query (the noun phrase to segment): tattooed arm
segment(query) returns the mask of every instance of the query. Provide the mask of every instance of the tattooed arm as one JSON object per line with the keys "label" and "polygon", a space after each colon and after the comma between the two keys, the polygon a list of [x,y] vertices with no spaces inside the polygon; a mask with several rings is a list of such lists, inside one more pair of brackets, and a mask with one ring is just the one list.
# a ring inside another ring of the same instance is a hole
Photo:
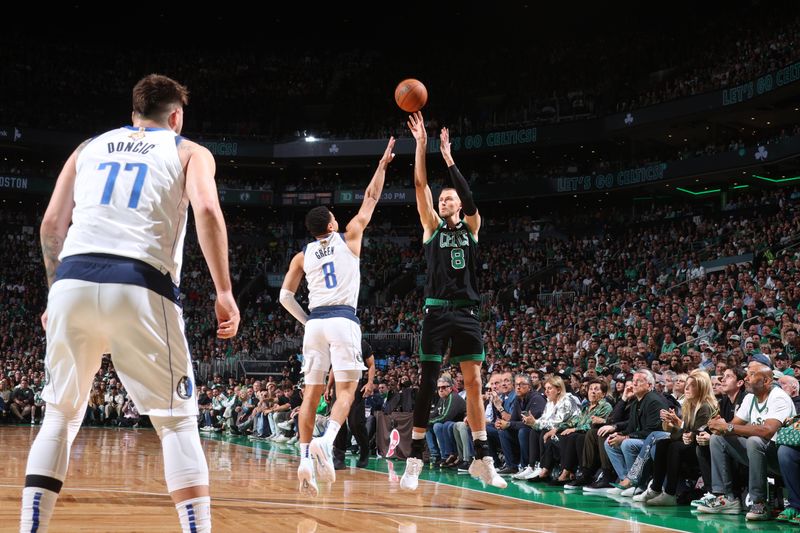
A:
{"label": "tattooed arm", "polygon": [[58,258],[61,251],[71,221],[74,204],[73,197],[73,192],[76,174],[76,161],[79,153],[89,141],[84,141],[71,155],[65,164],[58,178],[40,228],[40,238],[48,286],[52,286],[55,279],[55,272],[60,262]]}

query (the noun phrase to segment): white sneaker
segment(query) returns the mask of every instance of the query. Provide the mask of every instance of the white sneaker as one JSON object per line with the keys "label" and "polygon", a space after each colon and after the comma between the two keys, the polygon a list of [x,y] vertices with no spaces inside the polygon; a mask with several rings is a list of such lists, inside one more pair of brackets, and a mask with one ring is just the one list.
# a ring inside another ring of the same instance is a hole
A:
{"label": "white sneaker", "polygon": [[647,501],[645,505],[652,506],[677,506],[677,500],[675,495],[670,495],[665,492],[662,492],[655,497]]}
{"label": "white sneaker", "polygon": [[320,482],[335,482],[336,477],[332,457],[332,443],[325,439],[317,437],[313,439],[309,445],[309,454],[314,461],[316,467],[317,477]]}
{"label": "white sneaker", "polygon": [[730,499],[724,496],[718,496],[717,498],[705,505],[698,505],[696,509],[698,513],[719,514],[740,514],[742,509],[740,501],[736,498]]}
{"label": "white sneaker", "polygon": [[291,445],[296,444],[298,441],[298,436],[296,435],[287,440],[286,443],[286,444]]}
{"label": "white sneaker", "polygon": [[480,459],[475,458],[469,468],[469,474],[474,477],[480,478],[485,484],[493,486],[497,488],[503,489],[507,487],[507,483],[497,472],[494,465],[494,459],[490,456],[486,456],[479,460]]}
{"label": "white sneaker", "polygon": [[423,463],[422,459],[412,458],[407,458],[405,470],[400,481],[400,489],[407,491],[416,491],[418,484],[418,479],[423,467]]}
{"label": "white sneaker", "polygon": [[310,458],[302,458],[297,472],[298,476],[300,493],[306,496],[315,497],[318,495],[318,488],[315,477],[313,460]]}
{"label": "white sneaker", "polygon": [[287,435],[276,435],[272,440],[272,442],[281,443],[285,443],[289,441],[289,437],[285,436]]}
{"label": "white sneaker", "polygon": [[277,427],[286,430],[291,430],[293,427],[293,422],[291,421],[285,421],[277,424]]}
{"label": "white sneaker", "polygon": [[645,503],[659,495],[660,493],[656,492],[649,488],[647,490],[633,497],[633,501],[640,502],[645,502]]}
{"label": "white sneaker", "polygon": [[699,499],[691,501],[690,504],[693,507],[708,506],[718,498],[713,493],[707,492]]}
{"label": "white sneaker", "polygon": [[643,491],[634,485],[622,491],[621,490],[620,496],[625,497],[632,497],[642,492]]}
{"label": "white sneaker", "polygon": [[530,479],[535,476],[533,476],[534,471],[532,467],[526,466],[525,468],[517,473],[512,475],[512,479],[519,480],[525,480]]}

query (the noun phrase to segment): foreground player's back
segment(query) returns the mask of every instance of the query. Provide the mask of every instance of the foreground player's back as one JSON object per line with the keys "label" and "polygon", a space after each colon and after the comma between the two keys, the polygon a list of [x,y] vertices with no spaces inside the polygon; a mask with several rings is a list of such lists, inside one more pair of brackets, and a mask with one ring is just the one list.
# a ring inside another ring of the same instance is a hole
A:
{"label": "foreground player's back", "polygon": [[61,257],[87,253],[103,253],[143,260],[163,272],[169,272],[175,283],[179,280],[188,201],[185,191],[185,178],[177,148],[182,139],[171,130],[159,128],[136,128],[129,126],[109,131],[87,142],[77,158],[74,197],[73,225],[69,229]]}

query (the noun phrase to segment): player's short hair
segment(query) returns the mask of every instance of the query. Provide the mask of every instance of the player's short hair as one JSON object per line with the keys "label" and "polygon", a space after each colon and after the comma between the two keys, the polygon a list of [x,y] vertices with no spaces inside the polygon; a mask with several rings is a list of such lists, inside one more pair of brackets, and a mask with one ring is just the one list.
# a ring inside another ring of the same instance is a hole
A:
{"label": "player's short hair", "polygon": [[187,87],[166,76],[155,74],[151,74],[141,79],[133,88],[132,97],[133,111],[142,117],[160,122],[164,122],[175,106],[184,106],[188,104],[188,97],[189,93]]}
{"label": "player's short hair", "polygon": [[447,190],[451,190],[455,192],[457,197],[458,197],[458,191],[454,187],[448,186],[444,186],[440,191],[439,195],[441,196],[442,192],[446,191]]}
{"label": "player's short hair", "polygon": [[327,227],[332,218],[332,214],[328,208],[324,206],[319,206],[310,210],[306,215],[305,222],[306,227],[311,234],[311,235],[315,237],[327,234]]}

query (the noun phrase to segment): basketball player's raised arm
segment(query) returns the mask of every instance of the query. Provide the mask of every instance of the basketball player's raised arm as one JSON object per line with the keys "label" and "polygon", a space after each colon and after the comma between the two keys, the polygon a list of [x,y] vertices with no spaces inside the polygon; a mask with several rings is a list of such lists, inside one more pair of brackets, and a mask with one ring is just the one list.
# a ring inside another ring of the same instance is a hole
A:
{"label": "basketball player's raised arm", "polygon": [[365,191],[364,198],[357,214],[347,225],[345,233],[345,239],[349,247],[357,256],[360,255],[361,238],[366,227],[370,221],[382,193],[385,181],[385,176],[387,167],[394,157],[393,149],[395,144],[395,137],[390,137],[385,150],[379,162],[375,172]]}
{"label": "basketball player's raised arm", "polygon": [[470,188],[466,180],[457,167],[451,153],[451,146],[448,128],[442,128],[440,135],[440,150],[447,165],[449,174],[454,188],[458,194],[462,204],[462,209],[465,216],[465,220],[473,234],[474,238],[477,240],[481,223],[481,219],[477,207],[474,202]]}
{"label": "basketball player's raised arm", "polygon": [[427,139],[427,133],[424,126],[424,120],[422,115],[419,111],[409,116],[408,125],[416,142],[414,173],[414,181],[416,196],[417,208],[423,228],[423,241],[427,241],[432,236],[439,224],[440,219],[433,205],[432,194],[427,181],[426,161]]}
{"label": "basketball player's raised arm", "polygon": [[215,310],[218,322],[217,336],[221,338],[231,338],[237,334],[240,318],[239,311],[232,293],[232,285],[229,271],[227,230],[219,202],[218,193],[214,179],[215,171],[215,162],[209,150],[202,146],[184,139],[180,146],[181,150],[191,151],[186,166],[186,192],[194,213],[199,243],[215,286],[216,296]]}
{"label": "basketball player's raised arm", "polygon": [[295,298],[295,294],[304,275],[304,253],[300,252],[295,255],[291,261],[283,282],[279,298],[281,305],[304,326],[309,318]]}

